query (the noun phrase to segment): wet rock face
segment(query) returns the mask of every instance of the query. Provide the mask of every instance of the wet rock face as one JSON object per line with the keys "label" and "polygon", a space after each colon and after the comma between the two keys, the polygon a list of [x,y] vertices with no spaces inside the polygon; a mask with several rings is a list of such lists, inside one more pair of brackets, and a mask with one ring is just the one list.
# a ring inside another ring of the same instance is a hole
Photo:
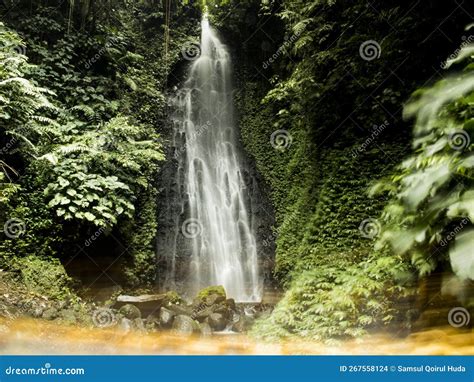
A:
{"label": "wet rock face", "polygon": [[191,336],[191,335],[200,333],[201,329],[198,322],[194,320],[190,317],[183,315],[177,315],[174,320],[172,328],[175,333],[182,335]]}
{"label": "wet rock face", "polygon": [[126,304],[119,309],[119,313],[126,318],[132,320],[139,318],[141,318],[141,313],[140,309],[136,306],[132,304]]}
{"label": "wet rock face", "polygon": [[118,295],[113,298],[104,298],[99,306],[93,303],[80,300],[82,299],[54,301],[44,296],[32,295],[23,290],[2,289],[0,283],[0,317],[9,320],[24,316],[57,322],[61,324],[94,327],[98,329],[113,329],[126,333],[132,332],[149,333],[161,331],[172,331],[177,334],[187,336],[192,335],[209,336],[216,332],[227,330],[231,330],[235,332],[245,332],[250,328],[262,309],[254,304],[250,306],[243,304],[236,304],[233,299],[228,299],[223,288],[218,286],[208,287],[199,292],[191,303],[186,303],[174,292],[168,292],[163,294],[131,295]]}
{"label": "wet rock face", "polygon": [[171,310],[161,306],[160,310],[159,319],[160,325],[164,328],[169,328],[172,326],[174,318],[176,314]]}
{"label": "wet rock face", "polygon": [[[233,299],[228,299],[224,289],[220,286],[214,286],[203,289],[199,292],[191,304],[187,304],[174,292],[158,295],[124,296],[119,296],[115,305],[116,309],[109,309],[112,315],[115,315],[117,327],[126,332],[133,330],[144,332],[152,332],[166,330],[172,330],[174,333],[187,336],[194,335],[208,336],[215,332],[228,330],[240,333],[248,331],[259,316],[263,314],[268,314],[270,307],[262,304],[236,304]],[[141,318],[147,316],[146,320]],[[148,314],[149,310],[153,313]]]}
{"label": "wet rock face", "polygon": [[221,331],[225,329],[227,325],[228,322],[222,313],[211,313],[207,319],[207,321],[212,329],[216,331]]}

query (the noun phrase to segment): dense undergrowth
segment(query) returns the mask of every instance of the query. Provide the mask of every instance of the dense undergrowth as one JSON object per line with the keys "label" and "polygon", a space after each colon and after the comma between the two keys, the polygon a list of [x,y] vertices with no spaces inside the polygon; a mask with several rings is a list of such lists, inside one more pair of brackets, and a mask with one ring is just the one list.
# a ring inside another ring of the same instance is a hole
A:
{"label": "dense undergrowth", "polygon": [[[46,271],[44,286],[53,285],[49,293],[57,295],[56,287],[68,293],[74,284],[64,271],[58,259],[64,264],[78,256],[91,258],[100,264],[103,257],[108,258],[105,268],[112,264],[113,281],[128,286],[152,286],[156,275],[154,239],[156,230],[156,175],[164,158],[160,133],[166,129],[166,99],[164,95],[171,67],[181,59],[180,50],[198,19],[198,9],[181,5],[172,8],[173,15],[165,26],[165,9],[148,3],[131,4],[98,2],[85,8],[82,2],[71,7],[50,1],[31,7],[29,2],[15,2],[3,9],[4,19],[0,27],[1,53],[0,92],[1,144],[2,220],[6,225],[0,245],[0,267],[17,272],[18,277],[29,283],[34,266],[43,267],[38,262],[54,265],[54,271]],[[94,279],[104,270],[90,269]],[[57,283],[50,283],[54,275],[58,276]]]}
{"label": "dense undergrowth", "polygon": [[[399,217],[394,217],[386,194],[369,195],[369,188],[379,179],[396,173],[396,167],[410,152],[412,122],[403,118],[403,107],[413,91],[443,75],[443,62],[458,46],[468,21],[461,12],[446,21],[442,31],[451,38],[441,35],[437,27],[451,6],[431,1],[421,7],[393,2],[355,2],[348,6],[338,1],[276,1],[265,3],[255,20],[252,7],[240,7],[240,27],[227,27],[231,41],[244,41],[236,50],[239,91],[236,95],[240,113],[242,138],[267,183],[276,211],[276,258],[275,275],[288,290],[272,316],[257,325],[255,334],[268,337],[296,335],[317,338],[356,336],[371,328],[380,328],[392,321],[409,328],[418,313],[413,309],[405,309],[406,305],[414,307],[413,292],[419,276],[425,276],[434,271],[451,271],[446,253],[431,257],[432,247],[427,236],[422,243],[423,256],[413,251],[413,240],[402,252],[382,244],[374,246],[377,237],[387,238],[389,226],[402,226],[411,219],[407,212],[397,211]],[[458,125],[472,117],[472,109],[460,111]],[[407,185],[406,171],[387,181]],[[422,266],[423,257],[434,265],[428,268]],[[362,44],[370,44],[373,52],[364,52]],[[458,218],[467,217],[467,210],[458,210]],[[448,161],[458,153],[446,152]],[[419,220],[424,220],[424,213],[418,208]],[[382,307],[371,303],[384,300]],[[259,29],[245,27],[249,22]],[[438,232],[446,228],[445,224],[438,227]],[[420,180],[416,174],[411,182]]]}

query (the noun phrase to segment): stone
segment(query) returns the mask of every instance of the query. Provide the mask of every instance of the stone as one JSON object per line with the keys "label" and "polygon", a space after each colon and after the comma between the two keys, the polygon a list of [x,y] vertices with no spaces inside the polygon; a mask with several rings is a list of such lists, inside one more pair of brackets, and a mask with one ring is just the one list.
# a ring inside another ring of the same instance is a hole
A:
{"label": "stone", "polygon": [[212,336],[212,331],[213,333],[211,326],[206,322],[200,324],[201,334],[201,336],[206,337]]}
{"label": "stone", "polygon": [[141,318],[141,312],[139,308],[134,305],[130,304],[126,304],[119,309],[119,313],[128,319],[133,320],[137,318]]}
{"label": "stone", "polygon": [[194,334],[200,333],[201,329],[198,323],[190,317],[183,315],[177,315],[174,319],[172,327],[173,331],[179,335],[190,336]]}
{"label": "stone", "polygon": [[241,315],[237,314],[235,315],[234,315],[232,327],[232,331],[240,333],[248,331],[251,327],[253,323],[253,320],[243,314]]}
{"label": "stone", "polygon": [[146,332],[146,329],[143,321],[141,318],[137,318],[132,321],[133,325],[133,328],[138,331],[144,333]]}
{"label": "stone", "polygon": [[167,308],[172,311],[176,314],[178,314],[190,316],[192,315],[192,311],[191,307],[179,304],[174,304],[172,305],[168,305]]}
{"label": "stone", "polygon": [[212,295],[216,295],[224,297],[224,301],[226,298],[226,294],[225,290],[223,286],[210,286],[208,287],[203,289],[198,293],[197,298],[198,299],[202,301],[204,300]]}
{"label": "stone", "polygon": [[225,304],[229,307],[228,308],[234,311],[236,310],[236,304],[234,299],[230,298],[230,299],[225,300]]}
{"label": "stone", "polygon": [[53,308],[49,308],[45,310],[42,315],[42,318],[46,320],[53,320],[58,317],[58,313],[57,309]]}
{"label": "stone", "polygon": [[215,331],[221,331],[225,329],[227,325],[227,321],[224,316],[220,313],[211,313],[207,319],[207,321],[211,328]]}
{"label": "stone", "polygon": [[205,298],[205,303],[209,306],[219,304],[222,302],[226,301],[226,298],[224,294],[224,296],[219,294],[212,294]]}
{"label": "stone", "polygon": [[132,329],[133,324],[132,320],[126,318],[122,318],[119,323],[118,328],[121,331],[125,333],[129,333]]}
{"label": "stone", "polygon": [[160,325],[164,328],[169,328],[172,326],[174,318],[176,314],[171,310],[164,307],[160,307],[159,319]]}
{"label": "stone", "polygon": [[69,324],[75,324],[77,321],[76,315],[74,311],[69,309],[65,309],[67,310],[62,310],[59,315],[62,321],[63,321]]}
{"label": "stone", "polygon": [[38,318],[42,317],[44,310],[42,307],[38,306],[34,307],[30,310],[31,317]]}
{"label": "stone", "polygon": [[163,306],[167,306],[173,304],[181,304],[183,301],[177,293],[173,292],[168,292],[161,294],[151,294],[135,296],[123,295],[118,296],[116,300],[115,306],[119,308],[125,305],[132,304],[138,308],[141,312],[143,317],[157,311]]}
{"label": "stone", "polygon": [[148,332],[152,332],[157,331],[161,329],[161,325],[159,317],[157,317],[154,315],[150,315],[146,318],[145,323],[145,327]]}

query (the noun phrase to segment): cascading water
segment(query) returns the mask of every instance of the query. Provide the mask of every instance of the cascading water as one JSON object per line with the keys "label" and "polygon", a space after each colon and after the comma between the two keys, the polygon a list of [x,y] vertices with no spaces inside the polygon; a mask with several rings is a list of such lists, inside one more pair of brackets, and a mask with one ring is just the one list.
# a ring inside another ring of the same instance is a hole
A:
{"label": "cascading water", "polygon": [[[176,99],[175,133],[174,137],[175,157],[178,167],[177,186],[181,207],[175,226],[173,253],[167,272],[168,283],[176,283],[177,261],[183,257],[182,252],[188,252],[184,274],[179,275],[184,279],[185,289],[191,294],[204,287],[214,285],[224,285],[227,295],[241,302],[260,301],[262,291],[262,282],[259,274],[256,242],[249,209],[250,202],[240,156],[233,115],[230,54],[210,27],[208,20],[204,17],[202,23],[200,57],[193,62],[188,78]],[[176,244],[183,236],[187,241],[184,248]]]}

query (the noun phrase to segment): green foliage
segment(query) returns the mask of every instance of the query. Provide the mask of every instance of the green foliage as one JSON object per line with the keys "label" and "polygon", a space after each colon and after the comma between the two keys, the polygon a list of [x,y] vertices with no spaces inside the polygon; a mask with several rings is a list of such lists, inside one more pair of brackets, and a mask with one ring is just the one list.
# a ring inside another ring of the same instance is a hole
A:
{"label": "green foliage", "polygon": [[304,272],[292,284],[271,315],[257,323],[253,329],[253,334],[259,337],[274,339],[297,336],[315,340],[340,339],[351,337],[359,337],[371,329],[379,328],[390,323],[398,314],[393,304],[394,301],[400,301],[408,297],[406,288],[411,276],[406,266],[399,258],[389,257],[371,258],[358,265],[353,265],[342,267],[327,265],[322,265],[316,269]]}
{"label": "green foliage", "polygon": [[153,187],[149,187],[138,195],[135,218],[120,226],[121,237],[125,239],[128,244],[128,249],[129,257],[125,263],[123,272],[127,286],[136,287],[153,286],[156,278],[156,255],[155,240],[157,229],[156,215],[157,207],[157,192]]}
{"label": "green foliage", "polygon": [[[15,32],[5,28],[4,24],[0,22],[0,43],[3,47],[0,53],[0,119],[2,144],[1,155],[12,155],[20,142],[22,148],[19,152],[25,155],[37,154],[38,150],[36,146],[44,135],[54,136],[57,132],[57,123],[46,115],[57,110],[46,96],[53,94],[49,89],[38,86],[36,82],[26,78],[34,67],[27,63],[27,57],[20,53],[24,43]],[[7,167],[6,162],[2,161],[2,169],[6,172],[13,169]]]}
{"label": "green foliage", "polygon": [[[0,160],[0,164],[6,175],[0,178],[1,202],[6,205],[1,214],[5,220],[14,217],[24,221],[26,230],[19,238],[4,240],[0,246],[0,258],[4,267],[11,267],[13,261],[35,253],[45,259],[53,257],[68,258],[98,226],[105,228],[105,233],[89,251],[92,257],[110,238],[109,233],[123,232],[121,240],[127,249],[122,272],[131,285],[151,285],[156,274],[154,256],[154,237],[156,229],[156,190],[153,182],[163,157],[158,129],[163,127],[165,100],[161,90],[172,60],[163,65],[162,40],[163,13],[145,33],[155,33],[155,37],[144,36],[146,29],[134,15],[149,13],[149,5],[117,3],[113,21],[98,11],[99,3],[107,8],[112,4],[97,1],[86,11],[78,11],[78,1],[69,17],[68,10],[60,6],[53,8],[37,4],[19,2],[17,9],[24,8],[20,15],[14,9],[4,21],[22,34],[23,40],[2,25],[1,43],[8,49],[2,50],[1,80],[0,96],[9,103],[0,103],[0,117],[5,119],[7,128],[1,144],[12,141],[7,153],[12,160]],[[21,141],[13,136],[15,130],[24,135]],[[9,182],[19,174],[18,185]],[[117,249],[109,245],[112,257]],[[150,39],[157,45],[150,49]]]}
{"label": "green foliage", "polygon": [[72,160],[65,160],[59,165],[54,167],[54,173],[57,174],[57,182],[49,184],[45,191],[46,197],[54,195],[53,199],[49,201],[48,206],[54,208],[58,217],[62,217],[66,220],[76,219],[88,221],[97,226],[109,228],[117,223],[117,216],[124,215],[130,218],[134,209],[133,205],[127,199],[131,197],[130,188],[125,184],[119,181],[116,176],[109,176],[105,177],[97,174],[88,174],[86,166],[82,166]]}
{"label": "green foliage", "polygon": [[72,280],[68,276],[64,268],[58,259],[52,258],[43,258],[33,255],[22,258],[18,258],[14,263],[12,269],[19,272],[21,282],[26,286],[29,291],[48,296],[54,299],[64,299],[72,296],[71,288],[72,284]]}
{"label": "green foliage", "polygon": [[[396,254],[407,256],[416,267],[421,276],[430,273],[449,256],[454,270],[463,278],[474,279],[474,263],[472,259],[472,249],[474,245],[474,233],[472,229],[474,218],[474,143],[474,71],[471,63],[463,73],[440,81],[431,88],[418,90],[414,95],[412,100],[405,108],[406,117],[416,116],[413,145],[417,152],[400,165],[396,174],[379,183],[373,188],[373,192],[387,191],[392,201],[385,207],[382,217],[385,223],[383,233],[378,243],[380,247],[389,244]],[[459,54],[463,56],[466,47]],[[449,251],[444,250],[449,243]]]}
{"label": "green foliage", "polygon": [[197,294],[197,299],[201,300],[205,300],[208,297],[215,294],[224,297],[226,297],[226,292],[223,286],[209,286],[199,291],[198,296]]}
{"label": "green foliage", "polygon": [[147,187],[149,179],[157,169],[158,162],[164,159],[159,144],[154,141],[152,135],[146,133],[144,127],[130,124],[126,117],[116,117],[100,128],[83,132],[76,135],[68,128],[64,133],[65,144],[55,145],[51,153],[43,156],[53,164],[54,181],[48,184],[44,192],[49,200],[48,206],[55,209],[57,215],[67,220],[76,219],[90,222],[97,226],[111,228],[117,223],[117,217],[123,215],[131,219],[135,208],[132,203],[135,199],[133,192]]}
{"label": "green foliage", "polygon": [[[409,150],[410,135],[409,125],[401,120],[400,107],[412,91],[435,74],[431,67],[438,64],[455,48],[446,43],[445,37],[433,31],[451,10],[451,5],[429,1],[424,8],[385,0],[372,2],[370,8],[363,2],[283,0],[263,2],[262,14],[256,22],[271,39],[252,29],[247,34],[244,20],[234,41],[245,41],[237,67],[239,72],[239,88],[237,99],[240,111],[242,139],[267,184],[276,211],[276,262],[275,277],[289,289],[287,296],[291,295],[293,289],[314,277],[319,269],[337,269],[338,276],[355,277],[360,272],[361,282],[377,299],[385,283],[373,290],[370,271],[356,265],[374,256],[374,240],[362,236],[358,228],[365,219],[378,217],[387,201],[384,195],[370,200],[366,190],[375,179],[392,174],[397,163],[396,158],[404,157]],[[336,335],[344,335],[334,315],[326,320],[297,310],[307,297],[301,292],[297,300],[285,298],[287,308],[299,316],[281,325],[271,325],[278,335],[303,335],[308,327],[314,337],[332,335],[331,328],[336,325]],[[380,57],[368,62],[361,57],[359,49],[368,40],[375,40],[381,47]],[[291,145],[284,150],[276,150],[271,144],[271,135],[278,130],[284,130],[291,139]],[[462,33],[458,14],[445,26],[456,40]],[[328,285],[344,293],[343,286],[326,274]],[[348,320],[350,329],[364,328],[353,314]],[[344,310],[321,291],[321,298],[328,298],[326,308]],[[353,295],[354,313],[365,308],[359,297]],[[318,303],[320,291],[315,291],[306,309]],[[416,36],[431,35],[421,46]],[[397,33],[388,33],[387,25],[396,25]],[[417,51],[405,63],[407,51]],[[267,336],[273,330],[269,327],[263,331]],[[381,132],[374,137],[374,131],[383,126]],[[279,22],[283,22],[283,31],[277,28]],[[425,17],[428,9],[431,17]],[[389,309],[388,303],[382,309]],[[272,323],[271,318],[265,324]]]}

